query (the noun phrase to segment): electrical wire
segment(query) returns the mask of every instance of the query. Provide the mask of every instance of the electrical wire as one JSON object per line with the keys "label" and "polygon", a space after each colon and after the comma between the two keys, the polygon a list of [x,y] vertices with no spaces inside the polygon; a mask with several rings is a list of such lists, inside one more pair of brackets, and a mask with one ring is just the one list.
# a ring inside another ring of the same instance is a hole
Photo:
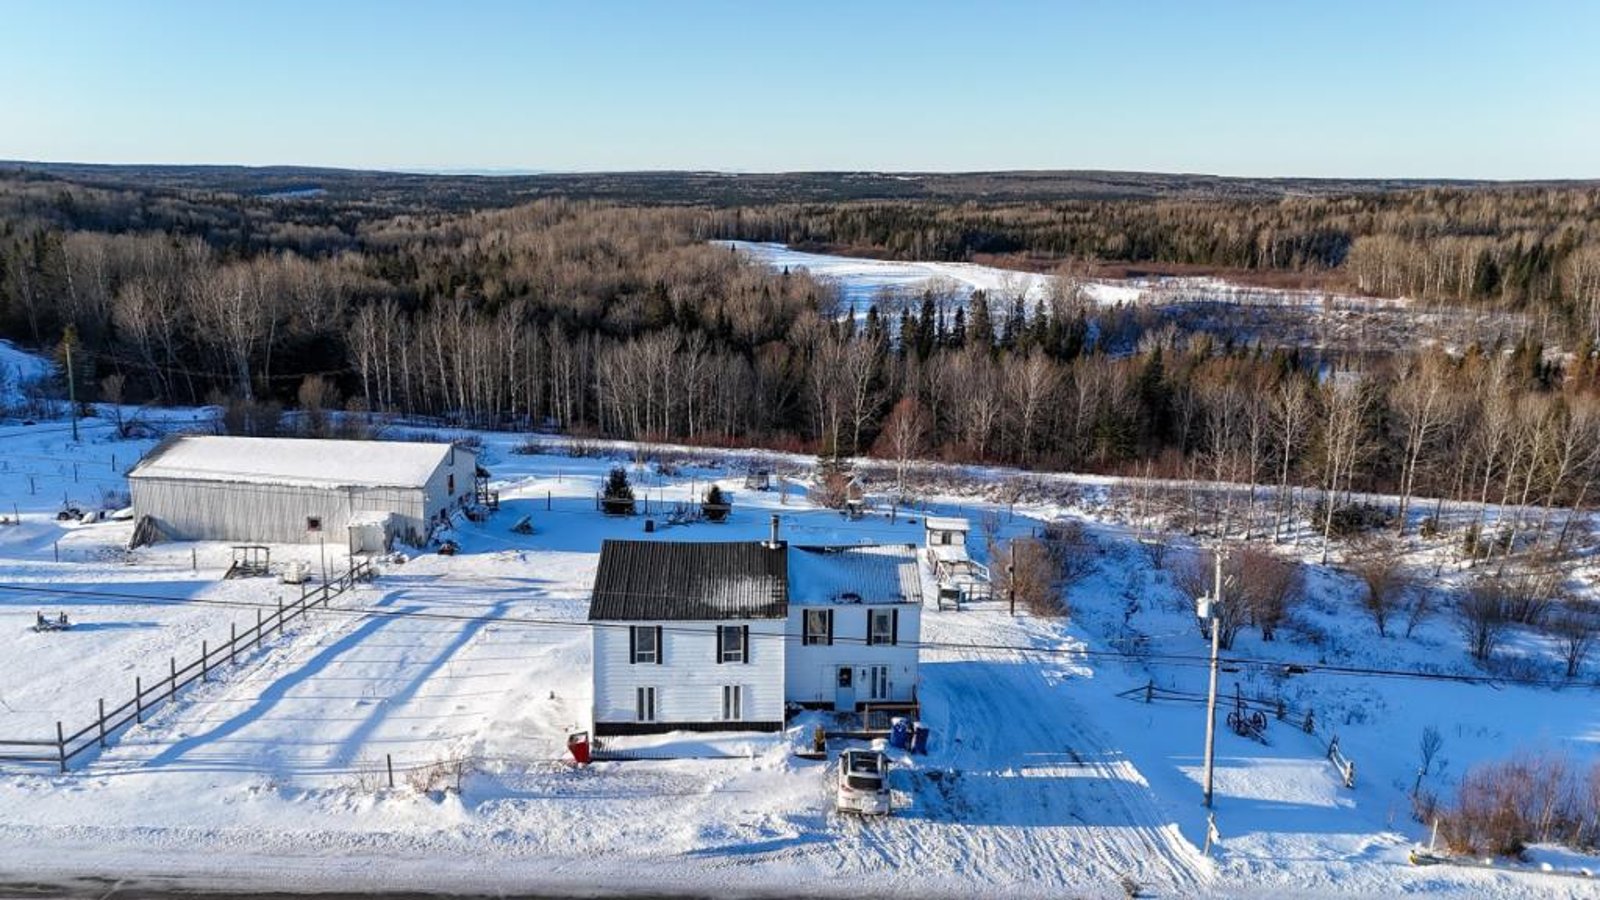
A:
{"label": "electrical wire", "polygon": [[[1289,671],[1298,676],[1316,674],[1335,676],[1390,678],[1490,686],[1571,687],[1600,688],[1600,683],[1519,676],[1467,675],[1425,671],[1269,660],[1242,656],[1218,656],[1218,665]],[[1042,647],[1035,645],[980,642],[900,641],[893,646],[940,651],[1114,660],[1185,667],[1209,666],[1209,654],[1137,653],[1081,647]],[[355,618],[370,617],[593,631],[634,627],[634,622],[581,621],[520,616],[493,616],[370,607],[348,608],[324,606],[321,611]],[[2,592],[139,601],[163,605],[195,604],[223,608],[277,610],[278,603],[166,597],[124,591],[72,590],[46,585],[0,584]],[[716,626],[662,625],[663,633],[714,636]],[[835,636],[834,644],[869,646],[869,638]],[[804,636],[783,634],[785,642],[803,644]],[[660,595],[637,595],[648,598]]]}

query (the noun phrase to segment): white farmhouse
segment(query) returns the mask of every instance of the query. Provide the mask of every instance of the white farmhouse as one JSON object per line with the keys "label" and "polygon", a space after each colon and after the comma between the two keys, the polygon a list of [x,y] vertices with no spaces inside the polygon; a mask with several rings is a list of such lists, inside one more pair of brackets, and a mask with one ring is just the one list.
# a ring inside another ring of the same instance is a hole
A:
{"label": "white farmhouse", "polygon": [[424,541],[433,523],[474,496],[478,469],[474,452],[450,444],[181,435],[159,444],[128,474],[134,512],[139,528],[171,540],[216,540],[273,543],[337,542],[355,552],[378,552],[396,538],[415,544]]}
{"label": "white farmhouse", "polygon": [[749,542],[696,543],[606,540],[603,545],[589,613],[593,644],[593,726],[597,735],[683,730],[780,730],[785,719],[784,666],[787,639],[786,548],[780,544]]}
{"label": "white farmhouse", "polygon": [[789,632],[793,639],[787,659],[786,696],[794,704],[848,711],[869,703],[909,703],[916,700],[922,601],[921,580],[915,549],[907,544],[859,547],[795,547],[789,552]]}
{"label": "white farmhouse", "polygon": [[910,703],[916,701],[921,591],[915,547],[791,547],[775,539],[764,542],[605,541],[588,618],[593,630],[593,729],[596,735],[632,734],[679,730],[781,730],[789,705],[853,710],[876,703]]}

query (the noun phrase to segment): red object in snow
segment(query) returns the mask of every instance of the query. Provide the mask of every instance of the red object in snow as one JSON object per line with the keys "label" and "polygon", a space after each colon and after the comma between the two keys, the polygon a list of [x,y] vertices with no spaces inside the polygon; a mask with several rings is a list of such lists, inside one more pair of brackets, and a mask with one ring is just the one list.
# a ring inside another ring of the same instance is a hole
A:
{"label": "red object in snow", "polygon": [[567,746],[575,761],[580,765],[587,765],[591,762],[589,732],[579,732],[569,736],[567,740]]}

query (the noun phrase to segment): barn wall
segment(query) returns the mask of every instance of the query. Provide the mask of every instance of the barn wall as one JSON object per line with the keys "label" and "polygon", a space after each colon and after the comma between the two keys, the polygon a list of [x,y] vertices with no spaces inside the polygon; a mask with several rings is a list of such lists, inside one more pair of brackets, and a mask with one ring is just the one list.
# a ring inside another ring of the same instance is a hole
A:
{"label": "barn wall", "polygon": [[[463,448],[453,447],[430,476],[424,487],[426,499],[423,520],[431,521],[438,517],[441,511],[456,507],[472,499],[475,492],[476,454]],[[454,476],[454,492],[449,491],[452,476]]]}
{"label": "barn wall", "polygon": [[[781,723],[784,719],[785,619],[758,620],[641,622],[637,625],[662,626],[664,654],[661,665],[631,663],[629,630],[620,623],[605,623],[593,628],[594,723],[598,732],[605,732],[604,723],[633,724],[636,717],[636,687],[656,686],[658,722],[662,725],[702,725],[718,723],[722,715],[722,686],[743,685],[744,722]],[[717,663],[715,627],[719,625],[748,625],[750,630],[750,663]],[[738,730],[738,723],[729,723],[728,730]]]}
{"label": "barn wall", "polygon": [[395,514],[398,537],[408,540],[407,531],[425,534],[426,504],[422,490],[411,488],[336,488],[131,477],[130,488],[136,517],[149,515],[169,538],[176,540],[213,540],[270,543],[318,543],[320,535],[306,531],[307,517],[322,517],[322,534],[328,541],[342,547],[348,540],[348,520],[353,512],[387,512]]}
{"label": "barn wall", "polygon": [[[918,649],[916,645],[920,640],[920,606],[915,604],[894,604],[899,611],[898,645],[867,645],[868,609],[885,607],[871,604],[819,605],[791,604],[789,608],[789,627],[794,638],[789,647],[786,660],[786,699],[792,702],[810,704],[832,704],[835,698],[837,671],[842,665],[856,667],[854,682],[858,702],[871,700],[865,668],[874,665],[889,665],[889,701],[908,702],[914,699],[918,676]],[[834,644],[803,645],[805,609],[830,609],[834,611]]]}

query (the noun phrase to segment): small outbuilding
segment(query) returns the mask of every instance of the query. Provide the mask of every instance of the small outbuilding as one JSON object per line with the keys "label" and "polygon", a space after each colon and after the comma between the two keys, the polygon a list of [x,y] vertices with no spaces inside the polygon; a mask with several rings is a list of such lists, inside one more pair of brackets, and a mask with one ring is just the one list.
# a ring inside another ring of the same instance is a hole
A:
{"label": "small outbuilding", "polygon": [[425,542],[433,525],[473,499],[478,469],[474,452],[451,444],[435,443],[212,436],[177,436],[157,445],[128,475],[138,533],[170,540],[214,540],[259,543],[336,543],[356,552],[372,552],[398,539],[415,545]]}
{"label": "small outbuilding", "polygon": [[928,516],[925,520],[925,546],[930,549],[941,548],[957,548],[952,550],[942,550],[939,552],[950,555],[965,555],[966,540],[970,529],[970,524],[966,518]]}

